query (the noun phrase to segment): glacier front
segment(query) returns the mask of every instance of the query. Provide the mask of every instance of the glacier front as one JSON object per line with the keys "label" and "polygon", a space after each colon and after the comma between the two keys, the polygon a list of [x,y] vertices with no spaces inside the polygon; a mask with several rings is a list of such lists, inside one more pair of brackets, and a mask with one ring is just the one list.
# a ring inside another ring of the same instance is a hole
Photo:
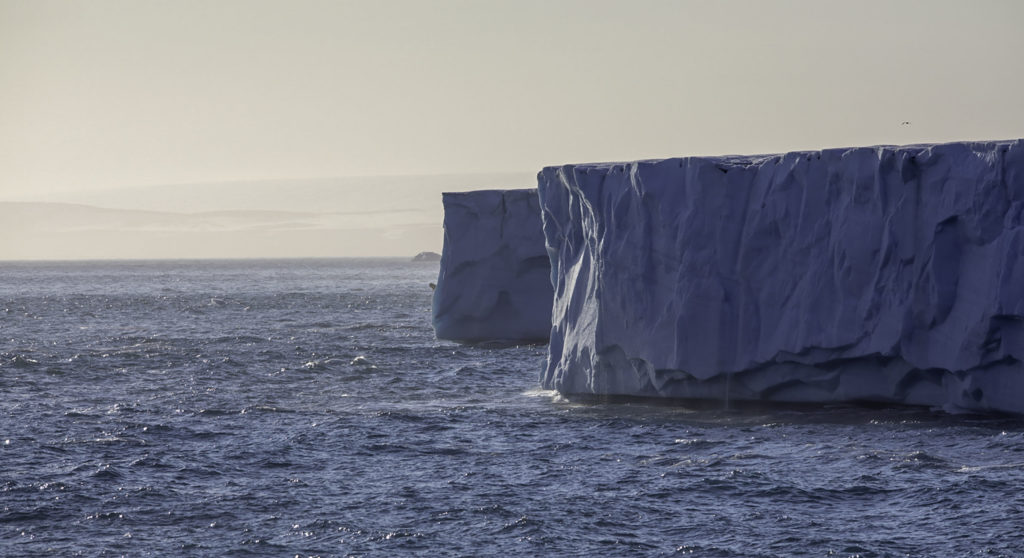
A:
{"label": "glacier front", "polygon": [[538,174],[544,231],[555,285],[549,358],[541,385],[569,396],[631,396],[734,401],[823,402],[855,401],[925,405],[955,411],[1024,413],[1024,140],[904,146],[876,146],[756,156],[693,157],[611,164],[583,164],[547,167]]}
{"label": "glacier front", "polygon": [[518,190],[484,190],[443,194],[444,218],[444,241],[439,274],[433,298],[433,323],[437,338],[463,342],[532,343],[547,342],[550,333],[553,292],[550,276],[550,265],[544,242],[537,189]]}

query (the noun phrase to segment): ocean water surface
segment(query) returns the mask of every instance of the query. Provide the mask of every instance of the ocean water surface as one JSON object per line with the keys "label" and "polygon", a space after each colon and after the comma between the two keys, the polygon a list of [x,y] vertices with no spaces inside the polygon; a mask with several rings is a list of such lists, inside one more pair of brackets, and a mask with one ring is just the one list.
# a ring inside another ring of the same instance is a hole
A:
{"label": "ocean water surface", "polygon": [[545,347],[469,347],[436,340],[430,327],[430,282],[436,280],[437,265],[394,260],[282,260],[53,263],[0,263],[0,555],[122,556],[670,556],[1024,556],[1024,422],[1014,418],[951,416],[926,410],[840,407],[733,411],[633,404],[574,404],[537,389]]}

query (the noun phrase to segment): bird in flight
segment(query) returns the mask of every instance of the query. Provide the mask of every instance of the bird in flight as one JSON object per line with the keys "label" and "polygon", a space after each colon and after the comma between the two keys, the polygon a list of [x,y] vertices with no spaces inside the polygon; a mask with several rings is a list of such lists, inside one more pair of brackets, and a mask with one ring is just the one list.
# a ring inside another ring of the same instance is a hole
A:
{"label": "bird in flight", "polygon": [[901,121],[901,126],[907,126],[911,125],[911,122],[909,121],[903,121],[902,123]]}

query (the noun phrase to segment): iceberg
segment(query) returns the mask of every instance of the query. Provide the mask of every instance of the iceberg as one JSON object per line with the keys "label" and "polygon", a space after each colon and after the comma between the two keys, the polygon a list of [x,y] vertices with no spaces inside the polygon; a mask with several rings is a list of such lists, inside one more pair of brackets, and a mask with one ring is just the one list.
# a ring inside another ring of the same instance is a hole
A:
{"label": "iceberg", "polygon": [[932,406],[956,412],[1024,412],[1024,140],[862,147],[755,156],[690,157],[620,163],[564,165],[544,168],[538,175],[544,234],[551,261],[554,297],[548,362],[540,383],[571,398],[625,396],[798,403],[869,402]]}
{"label": "iceberg", "polygon": [[433,297],[433,324],[437,338],[469,343],[532,343],[547,342],[550,333],[553,290],[550,278],[550,265],[544,242],[537,189],[519,190],[485,190],[443,194],[444,218],[444,240],[438,279]]}

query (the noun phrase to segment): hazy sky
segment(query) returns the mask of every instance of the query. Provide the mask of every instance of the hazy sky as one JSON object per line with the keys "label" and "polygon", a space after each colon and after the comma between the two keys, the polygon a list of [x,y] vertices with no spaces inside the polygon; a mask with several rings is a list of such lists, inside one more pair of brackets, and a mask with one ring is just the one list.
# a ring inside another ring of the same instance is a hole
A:
{"label": "hazy sky", "polygon": [[769,1],[565,0],[453,1],[0,0],[0,199],[31,193],[174,183],[361,175],[535,171],[547,164],[704,154],[767,152],[846,145],[1024,137],[1024,1]]}

